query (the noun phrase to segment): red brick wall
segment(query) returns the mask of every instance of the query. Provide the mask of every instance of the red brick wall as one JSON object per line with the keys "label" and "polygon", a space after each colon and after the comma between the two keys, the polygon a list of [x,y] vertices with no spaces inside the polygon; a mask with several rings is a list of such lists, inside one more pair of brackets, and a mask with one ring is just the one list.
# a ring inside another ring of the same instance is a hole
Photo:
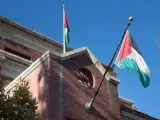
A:
{"label": "red brick wall", "polygon": [[64,120],[61,117],[62,110],[64,109],[62,109],[63,103],[62,105],[61,99],[62,97],[60,91],[61,93],[60,89],[61,89],[60,83],[61,85],[60,76],[61,72],[60,68],[60,64],[55,61],[52,59],[50,59],[50,71],[49,75],[50,73],[49,89],[49,113],[48,113],[50,120]]}
{"label": "red brick wall", "polygon": [[40,53],[36,51],[23,46],[13,42],[5,39],[6,40],[0,40],[0,49],[4,50],[5,48],[6,47],[11,49],[20,53],[28,56],[32,58],[32,61],[34,61],[41,56],[41,53]]}
{"label": "red brick wall", "polygon": [[[90,100],[95,92],[97,85],[102,76],[95,66],[96,65],[86,65],[88,66],[83,66],[87,68],[94,74],[96,86],[94,88],[90,89],[83,86],[79,83],[78,79],[74,76],[73,75],[69,69],[64,69],[64,73],[63,90],[63,114],[62,114],[64,119],[65,118],[67,117],[76,120],[119,120],[121,119],[120,110],[120,106],[119,102],[117,86],[116,86],[109,82],[105,80],[102,85],[98,94],[93,104],[93,105],[95,109],[92,115],[86,112],[85,107],[86,103]],[[80,63],[78,64],[84,64],[82,63],[84,62]]]}
{"label": "red brick wall", "polygon": [[[65,64],[65,62],[56,62],[55,60],[51,59],[47,59],[33,71],[28,75],[27,79],[29,79],[31,84],[31,92],[33,93],[33,97],[36,97],[38,101],[39,106],[39,110],[41,113],[42,119],[45,120],[51,119],[54,120],[67,120],[67,118],[75,120],[120,120],[121,118],[120,111],[120,107],[118,95],[117,86],[116,86],[109,82],[105,80],[102,85],[98,94],[93,104],[93,105],[95,109],[91,112],[94,114],[90,114],[86,111],[85,107],[86,103],[90,100],[95,92],[96,87],[90,89],[85,87],[80,84],[77,78],[69,65],[66,67],[64,66],[62,70],[60,66]],[[97,85],[101,77],[102,77],[100,73],[95,66],[94,64],[90,65],[86,64],[88,65],[83,64],[86,62],[81,62],[81,67],[85,67],[89,69],[94,75],[95,79],[95,83],[97,87]],[[72,63],[70,66],[73,65]],[[75,66],[74,71],[76,68]]]}
{"label": "red brick wall", "polygon": [[48,115],[49,107],[48,102],[49,104],[49,90],[50,74],[50,61],[51,60],[47,59],[43,62],[28,75],[28,76],[24,79],[29,80],[30,86],[30,90],[33,96],[34,99],[35,97],[38,103],[38,112],[40,113],[42,120],[48,120]]}

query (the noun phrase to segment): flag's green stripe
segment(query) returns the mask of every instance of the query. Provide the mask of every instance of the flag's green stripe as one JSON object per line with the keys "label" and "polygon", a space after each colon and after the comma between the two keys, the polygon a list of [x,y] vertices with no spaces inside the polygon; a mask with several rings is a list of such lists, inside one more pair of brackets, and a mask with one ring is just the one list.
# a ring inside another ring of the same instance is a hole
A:
{"label": "flag's green stripe", "polygon": [[150,82],[150,80],[149,76],[139,69],[139,71],[138,69],[139,77],[141,81],[142,84],[145,88],[149,86]]}
{"label": "flag's green stripe", "polygon": [[150,81],[149,76],[139,69],[135,61],[129,58],[126,57],[124,58],[120,61],[117,63],[117,66],[121,69],[125,69],[137,71],[139,75],[140,80],[143,86],[146,87],[150,84]]}
{"label": "flag's green stripe", "polygon": [[68,33],[66,33],[65,38],[65,47],[68,48],[69,47],[69,43],[70,41]]}
{"label": "flag's green stripe", "polygon": [[121,69],[135,70],[139,69],[138,68],[138,67],[135,61],[126,57],[124,58],[117,63],[117,66]]}

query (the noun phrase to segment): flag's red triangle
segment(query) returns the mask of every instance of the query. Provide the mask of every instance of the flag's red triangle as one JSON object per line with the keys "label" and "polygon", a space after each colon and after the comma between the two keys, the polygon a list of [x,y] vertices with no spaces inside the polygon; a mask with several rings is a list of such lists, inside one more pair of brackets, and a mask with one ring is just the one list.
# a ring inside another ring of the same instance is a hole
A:
{"label": "flag's red triangle", "polygon": [[125,57],[129,55],[130,53],[131,55],[132,50],[131,52],[130,40],[129,31],[127,30],[123,39],[122,46],[121,47],[118,55],[115,63],[119,62],[121,60]]}
{"label": "flag's red triangle", "polygon": [[65,11],[64,13],[64,27],[68,27],[68,22]]}

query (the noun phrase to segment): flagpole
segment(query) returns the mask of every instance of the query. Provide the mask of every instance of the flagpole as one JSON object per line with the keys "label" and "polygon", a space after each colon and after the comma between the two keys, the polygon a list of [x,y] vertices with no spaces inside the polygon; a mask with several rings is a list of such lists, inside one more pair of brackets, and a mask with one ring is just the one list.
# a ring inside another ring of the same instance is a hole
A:
{"label": "flagpole", "polygon": [[132,20],[133,22],[133,17],[129,17],[129,20],[124,32],[120,41],[120,42],[117,47],[116,50],[113,55],[111,60],[104,73],[104,74],[101,79],[98,85],[95,93],[93,97],[90,101],[91,102],[86,103],[86,108],[87,112],[91,112],[92,103],[93,103],[98,93],[104,79],[106,74],[107,74],[108,71],[111,66],[112,63],[115,57],[117,52],[119,49],[120,45],[121,45],[126,32],[129,27],[131,23]]}
{"label": "flagpole", "polygon": [[65,34],[64,25],[64,21],[65,17],[64,19],[65,13],[65,5],[63,3],[63,55],[66,51],[65,42]]}

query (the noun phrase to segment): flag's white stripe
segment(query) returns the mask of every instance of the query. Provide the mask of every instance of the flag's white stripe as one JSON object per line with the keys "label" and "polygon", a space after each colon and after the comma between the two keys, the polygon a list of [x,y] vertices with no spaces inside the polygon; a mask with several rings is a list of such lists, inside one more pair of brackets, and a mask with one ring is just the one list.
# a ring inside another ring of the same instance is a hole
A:
{"label": "flag's white stripe", "polygon": [[67,28],[63,29],[65,30],[65,35],[68,33],[68,29]]}
{"label": "flag's white stripe", "polygon": [[135,61],[137,64],[140,70],[142,71],[150,77],[151,75],[150,71],[146,63],[143,58],[135,49],[131,47],[132,53],[129,55],[127,57]]}

